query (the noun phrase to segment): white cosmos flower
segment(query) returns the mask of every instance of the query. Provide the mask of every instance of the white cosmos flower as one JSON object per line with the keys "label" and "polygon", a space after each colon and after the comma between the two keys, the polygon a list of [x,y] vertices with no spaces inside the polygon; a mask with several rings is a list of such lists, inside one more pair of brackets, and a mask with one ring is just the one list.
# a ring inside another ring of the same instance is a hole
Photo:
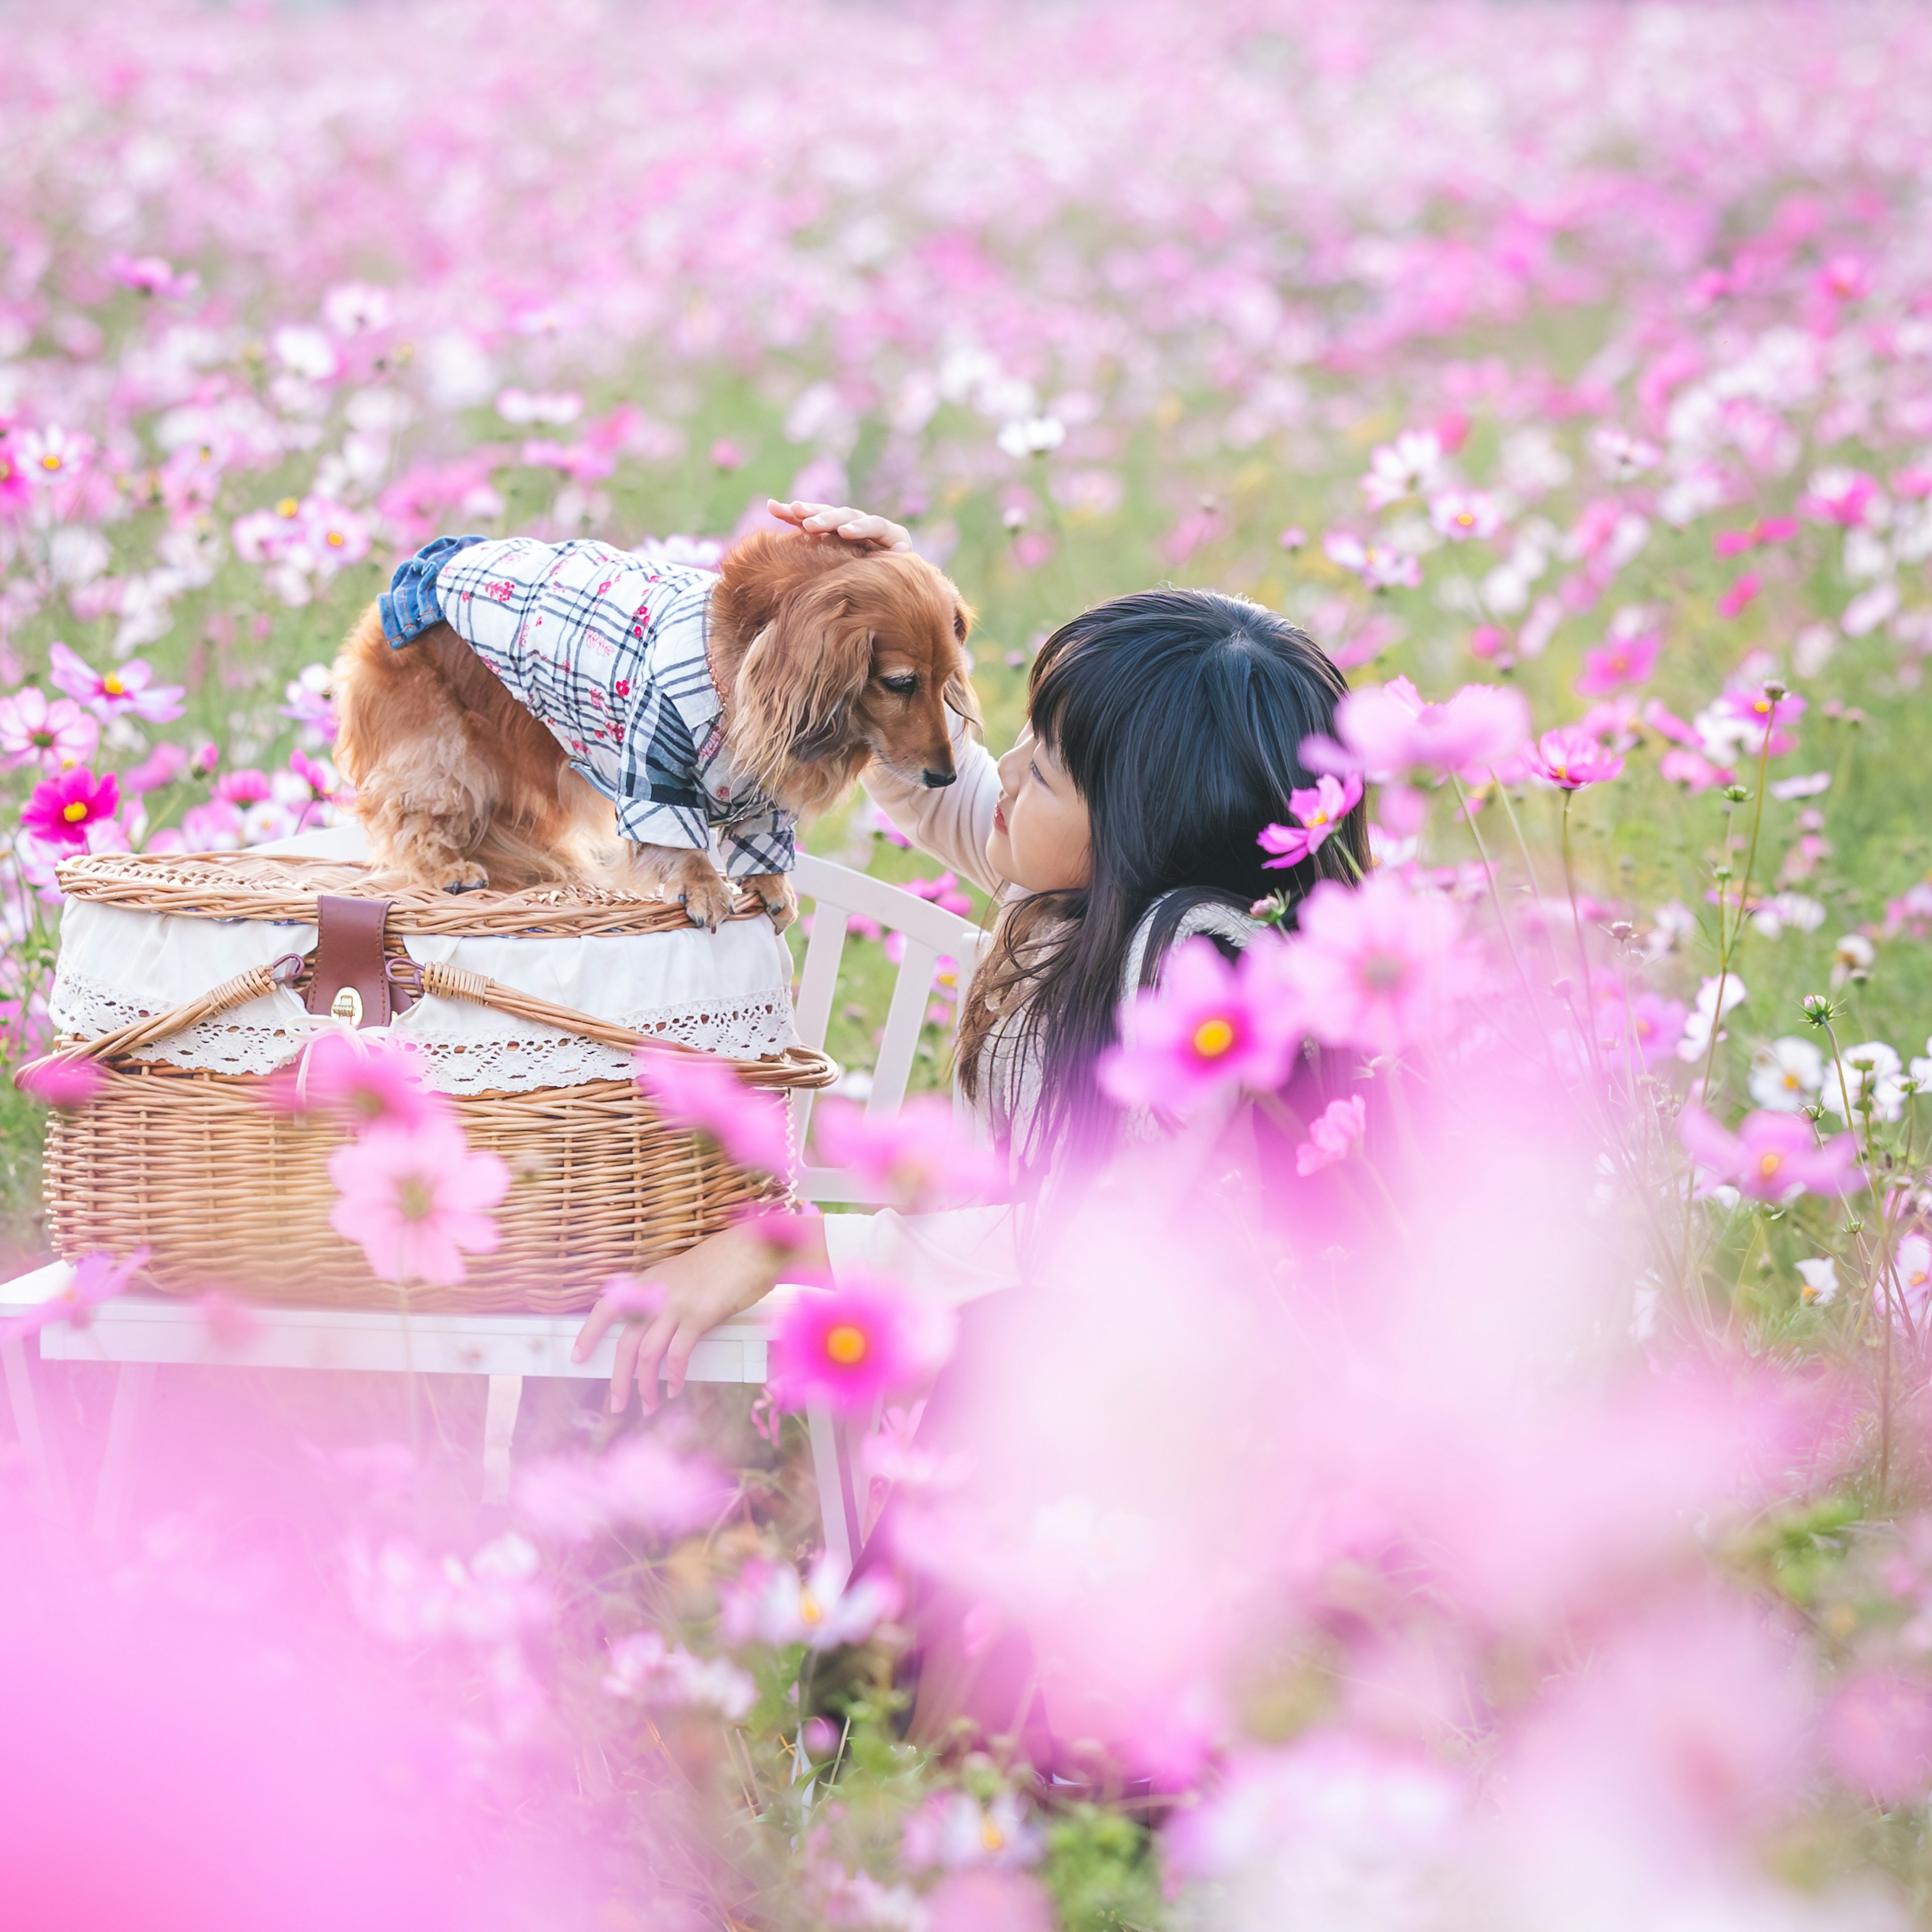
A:
{"label": "white cosmos flower", "polygon": [[1772,1042],[1754,1066],[1749,1079],[1749,1090],[1754,1102],[1761,1107],[1780,1112],[1798,1112],[1819,1092],[1824,1076],[1824,1058],[1819,1048],[1810,1041],[1798,1036],[1784,1036]]}
{"label": "white cosmos flower", "polygon": [[[1710,1047],[1713,1024],[1718,1018],[1719,976],[1713,976],[1703,980],[1683,1036],[1676,1048],[1677,1055],[1683,1062],[1694,1065],[1705,1057]],[[1722,976],[1722,1012],[1726,1015],[1748,997],[1745,984],[1736,974]]]}
{"label": "white cosmos flower", "polygon": [[1825,1066],[1819,1097],[1824,1107],[1849,1122],[1869,1098],[1874,1118],[1884,1123],[1894,1122],[1900,1118],[1907,1096],[1900,1055],[1885,1042],[1874,1040],[1860,1043],[1843,1050],[1844,1079],[1841,1083],[1838,1065],[1834,1062]]}
{"label": "white cosmos flower", "polygon": [[1804,1305],[1821,1306],[1829,1305],[1836,1298],[1839,1288],[1834,1259],[1828,1256],[1798,1261],[1796,1266],[1803,1282],[1802,1297]]}

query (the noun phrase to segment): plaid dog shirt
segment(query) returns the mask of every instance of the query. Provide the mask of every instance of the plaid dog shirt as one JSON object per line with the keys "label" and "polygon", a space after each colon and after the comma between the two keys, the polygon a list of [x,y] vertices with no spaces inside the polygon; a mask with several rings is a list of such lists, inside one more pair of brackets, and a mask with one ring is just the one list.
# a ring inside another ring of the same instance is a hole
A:
{"label": "plaid dog shirt", "polygon": [[791,871],[794,860],[794,820],[732,769],[724,752],[722,709],[707,663],[708,603],[716,574],[694,566],[648,558],[586,539],[550,545],[531,538],[440,538],[402,563],[380,604],[386,638],[399,649],[437,621],[447,622],[569,753],[573,767],[616,806],[620,832],[636,842],[700,850],[721,846],[728,877]]}

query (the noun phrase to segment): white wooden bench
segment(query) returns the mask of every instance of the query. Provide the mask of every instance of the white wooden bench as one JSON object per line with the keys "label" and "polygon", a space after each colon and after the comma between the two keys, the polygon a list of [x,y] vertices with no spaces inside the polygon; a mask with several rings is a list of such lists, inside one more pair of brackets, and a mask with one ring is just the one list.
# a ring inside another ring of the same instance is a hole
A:
{"label": "white wooden bench", "polygon": [[[95,1534],[112,1539],[125,1512],[130,1458],[159,1369],[183,1365],[479,1376],[488,1378],[483,1447],[483,1499],[499,1503],[508,1496],[513,1432],[526,1376],[608,1380],[617,1340],[614,1329],[584,1364],[570,1358],[581,1316],[439,1314],[258,1306],[249,1338],[225,1343],[191,1304],[130,1294],[102,1305],[83,1327],[55,1322],[38,1333],[41,1360],[117,1364],[119,1370],[91,1519]],[[814,915],[797,995],[797,1032],[807,1044],[823,1047],[834,1008],[850,915],[859,914],[904,936],[904,946],[866,1106],[870,1115],[890,1117],[903,1103],[940,957],[956,959],[963,984],[986,938],[974,925],[904,890],[831,862],[800,855],[796,884]],[[862,1540],[860,1507],[847,1433],[828,1411],[808,1418],[826,1545],[850,1563]],[[768,1319],[790,1291],[782,1288],[744,1316],[715,1330],[694,1350],[686,1376],[690,1382],[758,1384],[766,1379]],[[47,1514],[65,1520],[70,1507],[60,1461],[39,1418],[26,1343],[16,1340],[0,1348],[17,1431]],[[798,1192],[808,1202],[854,1205],[878,1203],[860,1176],[806,1160],[797,1178]],[[55,1262],[0,1286],[0,1321],[58,1294],[70,1276],[66,1265]],[[792,1098],[798,1148],[806,1150],[813,1094]]]}

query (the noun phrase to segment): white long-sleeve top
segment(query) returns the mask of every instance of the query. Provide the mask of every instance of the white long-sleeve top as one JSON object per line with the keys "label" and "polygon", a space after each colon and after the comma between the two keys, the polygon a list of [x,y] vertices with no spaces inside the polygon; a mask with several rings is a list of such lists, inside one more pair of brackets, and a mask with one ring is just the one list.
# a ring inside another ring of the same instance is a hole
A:
{"label": "white long-sleeve top", "polygon": [[[830,1214],[824,1222],[828,1256],[836,1280],[861,1272],[886,1276],[918,1292],[959,1303],[1018,1284],[1024,1279],[1018,1208],[1005,1203],[909,1214],[886,1208],[872,1214]],[[952,733],[958,777],[952,786],[934,789],[899,778],[874,762],[862,780],[869,795],[912,843],[998,902],[1020,896],[988,866],[985,851],[1000,788],[995,760],[957,718]],[[1208,932],[1244,945],[1258,928],[1226,908],[1210,904],[1193,909],[1181,920],[1175,939]],[[1015,1118],[986,1123],[1006,1138],[1020,1137],[1039,1094],[1038,1068],[1022,1064],[1012,1085]],[[1123,998],[1137,988],[1154,913],[1150,908],[1136,936],[1124,975]],[[992,1057],[1016,1050],[998,1029],[986,1049]],[[1126,1124],[1130,1136],[1159,1131],[1150,1115]],[[982,1118],[989,1113],[988,1090],[1006,1083],[988,1078],[981,1082]]]}

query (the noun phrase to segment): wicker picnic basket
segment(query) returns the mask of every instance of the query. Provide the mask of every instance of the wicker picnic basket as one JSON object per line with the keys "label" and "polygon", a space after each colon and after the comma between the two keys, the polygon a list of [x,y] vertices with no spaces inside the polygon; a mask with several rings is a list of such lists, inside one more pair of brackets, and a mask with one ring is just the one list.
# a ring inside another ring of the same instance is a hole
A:
{"label": "wicker picnic basket", "polygon": [[[452,963],[411,955],[453,950],[436,940],[650,938],[676,932],[702,945],[675,904],[586,884],[512,892],[378,894],[362,864],[302,856],[237,854],[190,856],[90,856],[63,865],[59,882],[72,902],[192,921],[242,922],[256,953],[289,947],[167,1011],[138,1014],[94,1037],[62,1036],[50,1058],[94,1061],[103,1076],[88,1104],[50,1114],[44,1190],[51,1235],[62,1256],[150,1249],[144,1284],[164,1294],[194,1295],[215,1288],[257,1301],[310,1306],[398,1306],[403,1292],[373,1276],[360,1250],[332,1232],[328,1157],[344,1137],[339,1128],[264,1104],[265,1073],[170,1064],[170,1039],[220,1034],[224,1016],[312,994],[329,955],[328,910],[380,946],[382,1000],[470,1002],[548,1041],[589,1042],[617,1067],[638,1044],[692,1048],[555,1003]],[[786,1183],[736,1168],[709,1140],[664,1126],[634,1079],[620,1076],[450,1096],[471,1145],[500,1154],[514,1175],[494,1253],[472,1256],[460,1286],[409,1288],[410,1310],[567,1313],[588,1307],[604,1279],[688,1247],[751,1204],[788,1200]],[[794,1044],[761,1058],[728,1062],[748,1087],[776,1092],[830,1084],[838,1070],[824,1054]],[[284,1057],[292,1060],[326,1018],[290,1026]],[[359,999],[336,993],[336,1022],[363,1020]],[[758,916],[748,899],[735,916]]]}

